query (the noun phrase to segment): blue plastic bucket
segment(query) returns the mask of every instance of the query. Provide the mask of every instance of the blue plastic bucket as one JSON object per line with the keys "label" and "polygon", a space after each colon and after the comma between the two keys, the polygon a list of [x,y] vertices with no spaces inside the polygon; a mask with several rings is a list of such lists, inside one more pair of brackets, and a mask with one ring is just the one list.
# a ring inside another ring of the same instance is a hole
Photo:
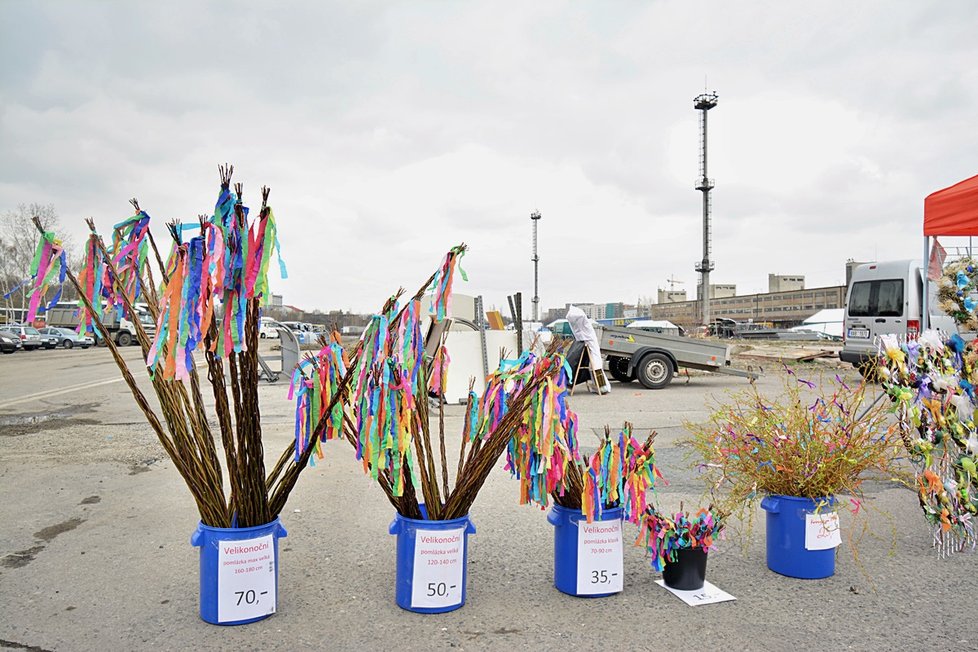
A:
{"label": "blue plastic bucket", "polygon": [[465,603],[467,575],[467,536],[477,531],[468,516],[442,521],[412,519],[396,514],[388,532],[396,537],[396,575],[395,596],[397,605],[403,609],[418,613],[442,613],[458,609]]}
{"label": "blue plastic bucket", "polygon": [[835,504],[833,498],[816,501],[808,498],[775,495],[764,497],[760,506],[766,511],[767,549],[767,565],[770,570],[789,577],[804,579],[819,579],[833,576],[835,569],[835,548],[819,549],[810,549],[806,547],[806,530],[809,515],[827,513],[826,507]]}
{"label": "blue plastic bucket", "polygon": [[603,597],[621,592],[623,587],[623,557],[622,528],[623,512],[621,508],[605,509],[600,517],[590,524],[579,510],[567,508],[554,504],[548,515],[548,522],[554,526],[554,586],[563,593],[579,597]]}
{"label": "blue plastic bucket", "polygon": [[277,603],[278,555],[278,539],[288,535],[278,518],[268,524],[247,528],[216,528],[199,523],[190,540],[191,545],[200,547],[200,616],[205,622],[221,625],[236,625],[259,621],[276,612]]}

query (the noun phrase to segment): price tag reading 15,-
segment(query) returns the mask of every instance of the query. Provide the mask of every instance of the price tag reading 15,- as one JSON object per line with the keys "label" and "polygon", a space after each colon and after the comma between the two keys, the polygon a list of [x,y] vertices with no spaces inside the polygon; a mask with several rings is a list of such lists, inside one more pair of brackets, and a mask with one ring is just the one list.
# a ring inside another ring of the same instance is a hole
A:
{"label": "price tag reading 15,-", "polygon": [[459,529],[432,531],[418,531],[416,535],[413,569],[411,607],[438,608],[456,605],[461,602],[463,578],[464,544],[464,528]]}
{"label": "price tag reading 15,-", "polygon": [[274,546],[273,535],[268,535],[248,540],[218,541],[218,622],[233,622],[255,618],[276,612],[276,600]]}
{"label": "price tag reading 15,-", "polygon": [[615,593],[623,591],[623,565],[622,522],[619,518],[611,521],[596,521],[589,524],[584,521],[578,522],[577,594],[584,595]]}

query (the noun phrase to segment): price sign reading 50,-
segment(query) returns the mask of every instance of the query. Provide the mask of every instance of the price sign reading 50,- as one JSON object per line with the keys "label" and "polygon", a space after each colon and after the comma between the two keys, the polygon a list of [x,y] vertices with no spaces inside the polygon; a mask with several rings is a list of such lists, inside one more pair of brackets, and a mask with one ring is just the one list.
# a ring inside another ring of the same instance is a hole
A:
{"label": "price sign reading 50,-", "polygon": [[255,539],[232,541],[219,541],[218,567],[218,622],[232,622],[260,617],[276,612],[275,568],[273,536],[269,534]]}
{"label": "price sign reading 50,-", "polygon": [[578,523],[578,546],[577,591],[578,595],[589,595],[621,592],[623,588],[623,553],[621,519],[609,521],[596,521],[589,524],[583,521]]}
{"label": "price sign reading 50,-", "polygon": [[412,607],[437,608],[458,605],[461,601],[463,578],[464,544],[464,528],[451,530],[429,531],[418,531],[415,543],[411,603]]}

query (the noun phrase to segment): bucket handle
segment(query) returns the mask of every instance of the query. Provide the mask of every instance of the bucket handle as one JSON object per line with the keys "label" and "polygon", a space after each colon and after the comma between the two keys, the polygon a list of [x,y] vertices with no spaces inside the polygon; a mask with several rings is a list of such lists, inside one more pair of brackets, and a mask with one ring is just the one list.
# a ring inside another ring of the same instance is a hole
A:
{"label": "bucket handle", "polygon": [[551,509],[548,513],[547,518],[548,523],[554,526],[560,525],[561,517],[557,514],[555,510]]}
{"label": "bucket handle", "polygon": [[767,496],[762,499],[761,506],[762,509],[770,513],[774,513],[775,514],[780,513],[780,501],[775,497],[771,496]]}

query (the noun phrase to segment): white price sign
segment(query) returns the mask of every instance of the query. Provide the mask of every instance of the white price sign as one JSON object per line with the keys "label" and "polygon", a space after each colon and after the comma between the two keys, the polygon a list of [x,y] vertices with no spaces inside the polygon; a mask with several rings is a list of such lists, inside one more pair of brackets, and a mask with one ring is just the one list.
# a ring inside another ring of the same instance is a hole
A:
{"label": "white price sign", "polygon": [[411,606],[423,608],[440,608],[459,604],[462,598],[464,547],[464,527],[459,529],[434,531],[418,531],[416,535],[413,569]]}
{"label": "white price sign", "polygon": [[577,594],[584,595],[602,594],[621,592],[623,588],[623,563],[622,520],[617,519],[610,521],[596,521],[589,524],[584,521],[578,522]]}
{"label": "white price sign", "polygon": [[824,513],[806,513],[805,546],[806,550],[823,550],[835,548],[841,544],[840,524],[838,514],[834,512]]}
{"label": "white price sign", "polygon": [[247,540],[219,541],[218,564],[218,622],[232,622],[256,618],[276,612],[276,576],[273,535],[269,535]]}

